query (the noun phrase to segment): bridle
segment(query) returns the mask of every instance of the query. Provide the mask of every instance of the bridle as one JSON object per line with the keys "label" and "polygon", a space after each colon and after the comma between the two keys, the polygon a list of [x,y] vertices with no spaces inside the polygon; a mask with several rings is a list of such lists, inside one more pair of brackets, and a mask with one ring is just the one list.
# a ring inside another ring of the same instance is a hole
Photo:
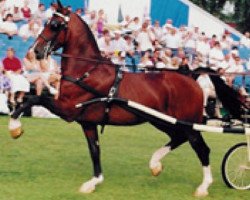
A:
{"label": "bridle", "polygon": [[[51,38],[46,37],[43,33],[39,34],[38,37],[39,38],[43,39],[46,43],[46,44],[44,47],[44,54],[46,58],[49,54],[51,54],[54,48],[57,44],[57,42],[55,42],[58,36],[62,31],[66,31],[67,30],[68,24],[70,20],[70,13],[69,13],[66,15],[63,14],[58,12],[56,12],[52,15],[55,16],[57,16],[64,20],[60,21],[56,19],[49,20],[47,23],[47,25],[50,25],[50,28],[54,33]],[[36,42],[33,47],[31,48],[35,48],[36,44]]]}

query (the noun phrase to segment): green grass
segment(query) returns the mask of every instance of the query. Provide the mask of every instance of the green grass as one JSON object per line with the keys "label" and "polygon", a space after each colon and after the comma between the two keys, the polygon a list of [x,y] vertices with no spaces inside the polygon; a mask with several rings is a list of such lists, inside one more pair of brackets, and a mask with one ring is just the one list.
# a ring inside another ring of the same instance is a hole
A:
{"label": "green grass", "polygon": [[[163,200],[167,199],[172,200],[184,200],[195,199],[192,195],[196,187],[201,183],[202,177],[202,173],[200,165],[196,157],[188,143],[184,145],[164,158],[163,163],[165,167],[163,173],[158,177],[152,177],[148,168],[148,163],[153,152],[168,141],[168,137],[163,134],[148,124],[131,127],[106,127],[104,135],[100,135],[100,140],[102,152],[102,162],[105,180],[103,184],[99,186],[93,194],[85,195],[78,192],[80,185],[91,177],[92,173],[92,167],[85,139],[79,126],[74,123],[69,124],[59,119],[45,119],[23,118],[22,120],[25,133],[19,140],[11,140],[7,129],[8,117],[0,117],[0,200],[120,200]],[[209,188],[210,196],[205,199],[225,200],[250,200],[250,191],[240,191],[228,189],[223,182],[221,176],[220,167],[223,156],[229,147],[239,142],[245,141],[245,137],[236,135],[223,135],[208,133],[204,133],[205,138],[212,151],[211,154],[211,163],[213,172],[214,184]]]}

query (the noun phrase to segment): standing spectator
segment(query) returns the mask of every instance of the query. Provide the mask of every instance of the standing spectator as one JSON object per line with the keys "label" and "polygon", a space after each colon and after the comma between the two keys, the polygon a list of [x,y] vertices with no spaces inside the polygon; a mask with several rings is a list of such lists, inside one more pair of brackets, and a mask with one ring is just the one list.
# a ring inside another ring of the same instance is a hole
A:
{"label": "standing spectator", "polygon": [[16,104],[17,103],[21,103],[23,102],[23,98],[26,92],[29,92],[30,88],[30,85],[26,78],[23,76],[22,72],[22,68],[21,61],[16,57],[15,56],[15,52],[13,48],[8,48],[7,50],[7,54],[6,58],[3,59],[3,64],[5,72],[6,70],[6,75],[10,78],[11,82],[10,102],[14,107]]}
{"label": "standing spectator", "polygon": [[117,53],[121,51],[126,51],[126,42],[122,36],[121,38],[121,32],[119,30],[115,30],[117,31],[114,31],[114,36],[115,34],[114,38],[111,43],[112,49],[112,50],[115,54],[115,55],[119,54]]}
{"label": "standing spectator", "polygon": [[141,26],[139,17],[135,17],[129,25],[128,24],[128,29],[132,31],[138,31],[139,30]]}
{"label": "standing spectator", "polygon": [[153,51],[154,50],[153,47],[152,43],[155,39],[154,35],[150,29],[148,29],[148,25],[147,23],[143,23],[142,26],[141,30],[138,35],[136,39],[136,40],[138,43],[140,51],[144,52],[145,51],[149,50]]}
{"label": "standing spectator", "polygon": [[102,34],[104,29],[104,27],[107,22],[107,18],[105,14],[103,9],[101,9],[98,11],[97,22],[96,20],[96,25],[98,36],[99,38]]}
{"label": "standing spectator", "polygon": [[178,50],[178,48],[181,46],[180,41],[181,39],[177,33],[177,30],[174,28],[172,28],[169,35],[168,33],[165,38],[165,41],[166,47],[171,49],[174,57],[175,55],[176,57]]}
{"label": "standing spectator", "polygon": [[114,52],[112,50],[111,39],[110,32],[108,30],[104,30],[103,32],[103,36],[97,40],[97,43],[100,50],[102,54],[102,56],[109,58],[113,55]]}
{"label": "standing spectator", "polygon": [[13,22],[13,15],[11,14],[7,14],[7,15],[3,23],[1,23],[0,28],[0,33],[2,33],[7,34],[9,39],[12,39],[13,36],[17,34],[18,30],[18,29],[17,25]]}
{"label": "standing spectator", "polygon": [[153,25],[151,31],[152,29],[153,34],[154,32],[155,37],[158,41],[162,41],[163,33],[162,29],[160,25],[160,22],[156,20]]}

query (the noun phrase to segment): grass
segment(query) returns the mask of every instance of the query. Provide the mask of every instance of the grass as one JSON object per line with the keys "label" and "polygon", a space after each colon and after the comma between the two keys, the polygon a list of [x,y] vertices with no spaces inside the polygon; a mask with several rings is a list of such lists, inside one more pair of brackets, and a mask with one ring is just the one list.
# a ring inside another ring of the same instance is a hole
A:
{"label": "grass", "polygon": [[[163,163],[165,168],[162,174],[158,177],[152,177],[148,168],[148,163],[153,152],[164,144],[170,139],[148,124],[131,127],[106,127],[104,135],[100,135],[100,140],[102,152],[102,161],[105,180],[103,184],[99,186],[93,194],[85,195],[78,192],[80,185],[91,177],[92,173],[92,167],[85,139],[79,126],[74,123],[69,124],[59,119],[46,119],[24,118],[22,120],[24,127],[25,133],[19,140],[11,140],[7,129],[8,117],[0,117],[0,200],[120,200],[148,200],[161,200],[165,199],[178,200],[190,200],[195,199],[192,195],[197,185],[199,185],[202,179],[202,173],[200,165],[196,156],[188,144],[184,145],[164,158]],[[205,138],[212,151],[211,154],[211,162],[213,173],[214,183],[210,188],[210,196],[204,199],[223,200],[250,200],[250,191],[238,191],[227,188],[223,182],[221,176],[220,167],[223,156],[229,147],[239,142],[245,141],[245,137],[237,135],[223,135],[204,133]]]}

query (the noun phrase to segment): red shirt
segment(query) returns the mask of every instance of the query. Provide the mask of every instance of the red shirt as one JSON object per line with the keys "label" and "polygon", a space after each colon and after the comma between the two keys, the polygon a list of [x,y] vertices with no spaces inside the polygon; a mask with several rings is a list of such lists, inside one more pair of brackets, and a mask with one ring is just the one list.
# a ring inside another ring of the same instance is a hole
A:
{"label": "red shirt", "polygon": [[14,72],[19,70],[23,68],[22,67],[20,60],[18,58],[14,57],[12,59],[7,57],[3,60],[3,65],[5,70],[10,71],[14,71]]}
{"label": "red shirt", "polygon": [[22,11],[24,17],[26,18],[30,18],[31,16],[31,12],[30,8],[21,8],[21,12]]}

